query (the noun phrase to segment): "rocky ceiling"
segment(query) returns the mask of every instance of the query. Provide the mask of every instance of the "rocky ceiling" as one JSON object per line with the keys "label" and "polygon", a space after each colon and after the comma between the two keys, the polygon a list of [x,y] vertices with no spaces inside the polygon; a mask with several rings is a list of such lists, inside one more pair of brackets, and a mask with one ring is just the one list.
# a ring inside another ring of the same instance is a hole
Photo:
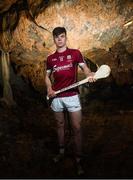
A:
{"label": "rocky ceiling", "polygon": [[56,26],[65,26],[68,32],[68,43],[69,47],[80,49],[84,56],[93,62],[99,65],[105,63],[111,65],[113,76],[118,84],[123,84],[127,83],[127,77],[130,84],[133,82],[132,78],[133,60],[132,61],[133,53],[133,0],[4,0],[0,0],[0,34],[1,38],[0,47],[1,51],[8,52],[10,53],[10,59],[15,68],[16,73],[31,81],[34,87],[37,88],[41,87],[44,83],[44,63],[48,54],[49,54],[54,50],[55,46],[54,46],[51,34],[52,29]]}

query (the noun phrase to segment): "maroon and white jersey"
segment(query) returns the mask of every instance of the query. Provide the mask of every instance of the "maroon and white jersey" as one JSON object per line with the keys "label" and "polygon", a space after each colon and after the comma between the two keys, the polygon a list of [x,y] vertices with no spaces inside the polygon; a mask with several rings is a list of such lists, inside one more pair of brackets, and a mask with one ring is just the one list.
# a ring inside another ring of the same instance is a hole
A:
{"label": "maroon and white jersey", "polygon": [[[73,84],[73,83],[77,82],[77,75],[78,65],[81,66],[85,63],[81,54],[79,50],[73,49],[69,49],[68,47],[65,51],[60,53],[56,51],[55,53],[49,56],[48,55],[47,62],[47,72],[52,72],[53,74],[54,82],[52,88],[56,91],[66,87]],[[61,93],[56,96],[60,97],[64,97],[71,96],[75,95],[79,93],[77,86],[76,88],[71,89]]]}

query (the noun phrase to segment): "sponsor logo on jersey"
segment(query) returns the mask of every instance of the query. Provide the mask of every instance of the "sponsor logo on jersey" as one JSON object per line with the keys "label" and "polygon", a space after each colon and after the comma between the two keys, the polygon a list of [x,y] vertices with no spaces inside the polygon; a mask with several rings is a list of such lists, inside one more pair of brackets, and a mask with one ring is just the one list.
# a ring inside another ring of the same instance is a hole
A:
{"label": "sponsor logo on jersey", "polygon": [[52,61],[57,61],[57,58],[53,58]]}
{"label": "sponsor logo on jersey", "polygon": [[57,65],[54,65],[53,70],[53,72],[58,72],[64,70],[69,70],[72,66],[73,68],[73,64],[72,63],[62,66],[58,66],[57,68]]}

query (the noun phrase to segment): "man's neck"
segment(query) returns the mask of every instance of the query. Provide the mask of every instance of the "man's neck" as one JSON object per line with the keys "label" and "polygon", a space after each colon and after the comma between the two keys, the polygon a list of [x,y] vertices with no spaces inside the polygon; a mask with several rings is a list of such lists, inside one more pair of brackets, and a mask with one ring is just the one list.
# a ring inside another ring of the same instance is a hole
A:
{"label": "man's neck", "polygon": [[58,48],[57,47],[57,52],[61,53],[65,51],[67,48],[65,45],[64,47]]}

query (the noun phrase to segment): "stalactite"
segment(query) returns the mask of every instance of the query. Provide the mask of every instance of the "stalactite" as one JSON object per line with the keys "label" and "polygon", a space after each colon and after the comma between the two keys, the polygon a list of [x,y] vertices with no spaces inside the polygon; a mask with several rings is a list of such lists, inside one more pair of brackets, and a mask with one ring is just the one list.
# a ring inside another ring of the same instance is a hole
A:
{"label": "stalactite", "polygon": [[1,55],[2,74],[3,88],[3,95],[2,99],[0,99],[1,104],[3,101],[6,105],[11,106],[16,104],[13,98],[12,87],[11,89],[10,80],[10,59],[9,54],[11,46],[10,45],[12,44],[10,44],[12,40],[11,37],[10,31],[5,31],[7,32],[4,32],[0,34],[1,36],[1,47],[0,47],[2,52]]}
{"label": "stalactite", "polygon": [[1,63],[2,67],[2,72],[3,88],[3,98],[1,99],[2,103],[3,101],[8,105],[15,105],[15,103],[13,99],[13,95],[10,83],[10,65],[9,52],[6,52],[2,51]]}

